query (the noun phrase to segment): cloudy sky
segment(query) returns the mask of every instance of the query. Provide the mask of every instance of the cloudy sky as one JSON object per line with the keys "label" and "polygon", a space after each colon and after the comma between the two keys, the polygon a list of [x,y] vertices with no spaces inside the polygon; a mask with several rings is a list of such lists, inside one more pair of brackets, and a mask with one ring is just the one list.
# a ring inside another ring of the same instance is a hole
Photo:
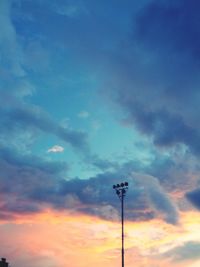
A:
{"label": "cloudy sky", "polygon": [[125,242],[126,250],[125,265],[141,267],[196,267],[200,265],[200,104],[200,3],[196,0],[100,0],[0,0],[0,209],[0,257],[6,257],[12,267],[84,267],[89,266],[104,267],[121,265],[120,214],[120,203],[112,188],[113,184],[125,181],[130,182],[125,202]]}

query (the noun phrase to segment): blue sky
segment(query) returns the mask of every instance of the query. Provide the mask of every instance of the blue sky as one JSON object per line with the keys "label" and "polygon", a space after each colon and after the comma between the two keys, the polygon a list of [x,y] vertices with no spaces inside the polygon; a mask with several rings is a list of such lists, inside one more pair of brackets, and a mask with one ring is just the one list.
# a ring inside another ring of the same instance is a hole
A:
{"label": "blue sky", "polygon": [[[34,224],[34,219],[41,215],[53,217],[72,216],[75,224],[83,218],[82,233],[87,233],[88,221],[95,219],[97,224],[105,223],[104,227],[110,227],[115,231],[119,216],[119,208],[112,190],[112,184],[126,179],[130,185],[126,216],[130,233],[129,239],[131,244],[131,232],[134,227],[140,232],[140,226],[146,228],[146,222],[152,227],[159,224],[165,234],[174,233],[170,240],[164,239],[162,249],[155,245],[143,247],[138,238],[138,250],[133,250],[137,245],[127,245],[128,263],[132,267],[131,255],[138,259],[138,266],[175,266],[179,267],[188,266],[195,267],[200,263],[195,251],[200,247],[200,239],[188,234],[190,227],[198,221],[200,205],[199,171],[200,141],[199,115],[200,57],[200,28],[199,13],[200,5],[198,1],[179,0],[107,1],[75,0],[0,0],[0,21],[1,25],[0,40],[0,167],[1,171],[0,180],[0,232],[4,232],[4,227],[11,227],[16,236],[19,220],[23,220],[24,234],[32,236],[32,232],[26,229],[30,222],[37,229],[43,229]],[[23,258],[22,253],[25,243],[21,245],[20,253],[14,253],[18,243],[13,243],[12,249],[8,249],[11,237],[7,236],[8,244],[0,252],[15,262],[17,267],[27,263],[29,258]],[[54,256],[56,250],[54,246],[47,248],[41,244],[49,252],[46,266],[65,266],[65,254],[61,253],[62,262],[58,263]],[[40,255],[39,244],[36,250],[29,248],[26,253],[38,261],[37,266],[43,266],[46,255]],[[105,252],[113,265],[117,259],[116,252],[120,245],[114,246],[111,240]],[[70,254],[71,263],[76,267],[85,266],[76,262],[76,258]],[[95,250],[98,255],[102,244],[93,244],[100,248]],[[155,241],[159,243],[160,234],[156,233]],[[151,230],[147,244],[152,244]],[[87,255],[88,251],[80,249],[80,254]],[[75,247],[81,241],[71,240]],[[86,264],[97,264],[98,257],[91,262]],[[191,223],[188,219],[191,215],[194,219]],[[72,253],[74,248],[69,247],[69,253]],[[188,255],[183,253],[189,247]],[[106,232],[102,231],[102,241]],[[173,237],[180,242],[173,242]]]}

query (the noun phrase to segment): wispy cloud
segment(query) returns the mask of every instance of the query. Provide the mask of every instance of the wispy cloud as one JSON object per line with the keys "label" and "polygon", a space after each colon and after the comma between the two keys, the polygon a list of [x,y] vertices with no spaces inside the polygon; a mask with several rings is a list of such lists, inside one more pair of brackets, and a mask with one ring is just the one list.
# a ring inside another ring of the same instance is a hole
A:
{"label": "wispy cloud", "polygon": [[81,118],[85,119],[89,117],[90,115],[90,113],[86,111],[82,111],[78,113],[78,117]]}
{"label": "wispy cloud", "polygon": [[[1,127],[5,130],[6,129],[5,124],[10,127],[12,127],[13,131],[16,131],[21,128],[30,129],[28,130],[34,129],[42,131],[48,134],[53,134],[57,136],[64,141],[72,145],[72,147],[81,151],[88,151],[87,134],[83,132],[77,131],[71,129],[65,128],[61,126],[51,119],[47,113],[37,107],[29,107],[26,105],[22,105],[9,110],[1,110],[2,121],[4,122]],[[7,128],[9,132],[11,128]]]}
{"label": "wispy cloud", "polygon": [[[2,52],[2,60],[1,67],[6,67],[5,70],[10,74],[15,76],[16,77],[22,77],[26,74],[24,69],[22,65],[23,65],[23,52],[21,47],[17,41],[17,35],[15,29],[11,20],[10,13],[11,5],[11,1],[2,0],[0,4],[0,22],[2,26],[2,28],[0,38],[0,47]],[[7,63],[8,64],[4,64],[2,63]]]}
{"label": "wispy cloud", "polygon": [[76,18],[80,16],[81,15],[87,15],[88,13],[88,11],[84,5],[80,2],[75,3],[71,2],[71,3],[66,4],[62,6],[58,5],[55,5],[56,7],[55,11],[60,15],[66,16],[70,18]]}
{"label": "wispy cloud", "polygon": [[170,257],[174,262],[181,262],[181,261],[198,259],[200,258],[199,254],[200,244],[199,242],[195,242],[189,241],[191,242],[186,242],[181,246],[179,246],[169,251],[162,256],[166,257]]}

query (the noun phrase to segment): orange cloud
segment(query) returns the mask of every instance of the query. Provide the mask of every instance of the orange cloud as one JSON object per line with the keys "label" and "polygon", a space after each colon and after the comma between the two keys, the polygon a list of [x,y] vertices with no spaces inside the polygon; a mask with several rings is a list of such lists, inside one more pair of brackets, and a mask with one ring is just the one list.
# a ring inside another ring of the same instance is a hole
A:
{"label": "orange cloud", "polygon": [[[45,212],[36,215],[32,215],[16,218],[16,222],[4,222],[0,224],[1,248],[1,256],[5,256],[12,265],[18,267],[27,265],[31,267],[37,265],[38,267],[42,266],[51,267],[57,266],[62,267],[70,266],[83,267],[94,265],[96,267],[121,266],[121,227],[120,222],[111,222],[100,219],[96,217],[87,216],[83,214],[72,214],[68,212],[58,212],[47,209]],[[193,241],[200,242],[200,235],[198,231],[200,220],[200,215],[195,211],[181,214],[181,223],[177,226],[169,225],[158,219],[147,222],[126,222],[125,227],[126,236],[125,240],[126,250],[126,266],[130,267],[134,265],[138,267],[152,266],[168,267],[172,266],[181,267],[189,266],[194,267],[196,263],[192,259],[183,261],[173,261],[173,257],[166,256],[169,251],[184,244],[186,242]]]}

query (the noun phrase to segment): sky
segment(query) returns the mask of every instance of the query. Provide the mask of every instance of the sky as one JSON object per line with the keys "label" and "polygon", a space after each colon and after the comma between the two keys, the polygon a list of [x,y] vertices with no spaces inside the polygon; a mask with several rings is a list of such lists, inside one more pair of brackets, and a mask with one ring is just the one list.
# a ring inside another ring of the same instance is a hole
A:
{"label": "sky", "polygon": [[143,0],[139,1],[123,0],[0,0],[0,205],[0,257],[5,257],[12,267],[84,267],[93,266],[100,267],[121,266],[121,241],[120,202],[112,188],[113,184],[127,181],[130,185],[125,198],[125,267],[196,267],[200,265],[200,125],[200,22],[199,18],[200,2],[196,0]]}

